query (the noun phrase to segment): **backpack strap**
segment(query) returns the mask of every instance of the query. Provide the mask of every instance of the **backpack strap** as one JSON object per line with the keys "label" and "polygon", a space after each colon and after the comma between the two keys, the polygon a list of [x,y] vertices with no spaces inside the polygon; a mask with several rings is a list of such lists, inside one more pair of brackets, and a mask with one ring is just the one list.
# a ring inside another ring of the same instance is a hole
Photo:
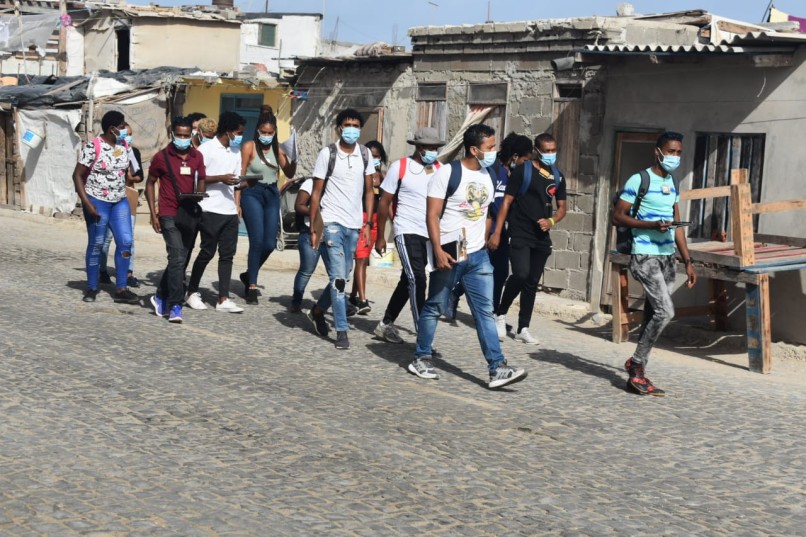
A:
{"label": "backpack strap", "polygon": [[439,218],[441,219],[444,214],[448,200],[458,189],[460,185],[462,176],[462,166],[460,160],[455,160],[450,163],[451,167],[450,174],[445,197],[443,201],[443,207]]}
{"label": "backpack strap", "polygon": [[94,169],[97,163],[100,158],[101,152],[101,144],[100,137],[93,137],[92,141],[94,149],[94,156],[92,164],[89,166],[83,176],[84,183],[86,183],[87,179]]}
{"label": "backpack strap", "polygon": [[407,169],[407,159],[408,158],[404,157],[400,159],[399,172],[399,176],[398,191],[400,187],[400,183],[403,179],[406,173]]}
{"label": "backpack strap", "polygon": [[557,166],[555,165],[551,165],[551,168],[552,174],[555,179],[555,183],[559,183],[563,180],[563,176],[561,172]]}
{"label": "backpack strap", "polygon": [[364,165],[364,169],[363,167],[364,173],[369,163],[369,158],[370,156],[368,148],[364,145],[359,145],[360,153],[361,153]]}
{"label": "backpack strap", "polygon": [[181,198],[181,193],[175,176],[168,157],[167,149],[163,149],[161,153],[163,157],[166,169],[168,172],[169,177],[173,185],[176,196],[177,206],[180,202]]}
{"label": "backpack strap", "polygon": [[634,218],[636,217],[640,208],[643,199],[648,192],[650,184],[650,178],[648,172],[645,170],[641,170],[639,173],[641,179],[641,183],[635,200],[632,206],[630,216]]}
{"label": "backpack strap", "polygon": [[518,197],[523,196],[529,190],[532,180],[534,166],[531,161],[527,161],[524,165],[523,179],[521,185],[517,194]]}

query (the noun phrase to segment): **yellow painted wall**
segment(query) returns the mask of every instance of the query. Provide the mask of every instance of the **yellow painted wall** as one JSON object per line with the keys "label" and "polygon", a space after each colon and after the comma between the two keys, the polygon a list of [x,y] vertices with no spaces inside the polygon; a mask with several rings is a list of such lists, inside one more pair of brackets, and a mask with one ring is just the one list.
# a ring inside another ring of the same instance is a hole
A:
{"label": "yellow painted wall", "polygon": [[[194,112],[201,112],[212,118],[217,118],[220,113],[220,103],[222,94],[263,94],[263,104],[271,106],[277,118],[278,124],[278,133],[280,141],[285,141],[290,134],[291,101],[282,95],[288,91],[281,86],[273,89],[260,89],[256,90],[247,85],[237,81],[229,81],[224,79],[219,83],[210,85],[199,81],[192,81],[187,88],[186,99],[183,108],[183,114],[187,115]],[[245,139],[251,139],[251,133],[245,133]]]}

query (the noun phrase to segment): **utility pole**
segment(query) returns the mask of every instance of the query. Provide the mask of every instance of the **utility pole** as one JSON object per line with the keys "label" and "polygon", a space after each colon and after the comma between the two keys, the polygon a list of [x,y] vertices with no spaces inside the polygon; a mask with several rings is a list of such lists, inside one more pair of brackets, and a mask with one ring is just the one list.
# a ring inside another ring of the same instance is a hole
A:
{"label": "utility pole", "polygon": [[264,13],[268,13],[269,11],[269,0],[265,0],[264,7]]}
{"label": "utility pole", "polygon": [[59,0],[60,21],[59,32],[59,38],[57,58],[58,58],[58,72],[59,76],[65,76],[67,72],[67,54],[66,50],[67,32],[65,24],[67,17],[67,0]]}
{"label": "utility pole", "polygon": [[487,5],[487,14],[486,23],[492,23],[493,21],[491,17],[491,0],[488,0]]}
{"label": "utility pole", "polygon": [[429,22],[429,26],[432,26],[434,21],[434,16],[439,6],[440,5],[432,1],[428,1],[428,5],[432,6],[430,18]]}

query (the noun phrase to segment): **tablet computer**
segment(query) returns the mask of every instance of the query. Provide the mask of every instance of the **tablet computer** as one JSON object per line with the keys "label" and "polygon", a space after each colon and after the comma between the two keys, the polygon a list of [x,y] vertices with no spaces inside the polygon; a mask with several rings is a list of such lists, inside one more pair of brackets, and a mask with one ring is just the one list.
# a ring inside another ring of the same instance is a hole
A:
{"label": "tablet computer", "polygon": [[190,199],[191,200],[199,201],[210,196],[205,192],[196,192],[194,193],[180,193],[180,200]]}

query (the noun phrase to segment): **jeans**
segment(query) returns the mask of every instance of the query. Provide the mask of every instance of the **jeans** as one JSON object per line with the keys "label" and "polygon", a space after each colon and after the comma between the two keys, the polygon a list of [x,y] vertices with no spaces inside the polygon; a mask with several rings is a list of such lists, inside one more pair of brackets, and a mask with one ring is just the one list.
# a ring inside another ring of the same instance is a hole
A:
{"label": "jeans", "polygon": [[461,282],[465,290],[468,302],[475,321],[477,334],[482,352],[488,364],[488,368],[491,374],[505,361],[498,338],[492,306],[493,278],[493,271],[487,251],[483,249],[469,254],[467,260],[456,264],[450,271],[435,271],[430,274],[429,293],[420,316],[415,357],[430,357],[436,329],[439,318],[446,309],[448,296],[455,285]]}
{"label": "jeans", "polygon": [[168,257],[168,263],[160,280],[157,292],[158,296],[166,300],[169,309],[177,304],[182,304],[184,297],[184,270],[187,253],[195,241],[196,229],[184,229],[177,226],[174,217],[161,217],[159,219]]}
{"label": "jeans", "polygon": [[[501,236],[501,240],[498,249],[488,251],[493,270],[494,287],[493,288],[493,311],[498,311],[501,302],[502,294],[509,274],[510,252],[509,239],[505,228]],[[457,301],[465,292],[461,283],[458,283],[454,289],[454,293]]]}
{"label": "jeans", "polygon": [[113,203],[92,198],[92,203],[100,216],[97,220],[91,217],[87,220],[88,236],[88,244],[86,255],[87,289],[97,290],[98,286],[100,267],[100,258],[107,232],[107,227],[111,229],[116,244],[115,259],[116,278],[115,285],[117,289],[125,289],[133,240],[130,210],[127,198]]}
{"label": "jeans", "polygon": [[645,295],[644,316],[637,347],[632,358],[634,364],[645,365],[648,361],[651,350],[662,332],[674,317],[675,312],[672,297],[676,276],[674,255],[632,255],[629,268],[634,278],[643,286]]}
{"label": "jeans", "polygon": [[332,304],[334,321],[337,332],[345,332],[349,330],[346,313],[346,286],[351,277],[354,255],[360,230],[345,227],[337,223],[325,223],[320,249],[321,255],[328,273],[329,283],[317,302],[317,306],[326,312]]}
{"label": "jeans", "polygon": [[400,279],[390,299],[383,318],[383,323],[387,325],[394,323],[408,300],[409,300],[415,329],[417,329],[420,313],[424,305],[427,288],[426,268],[427,260],[427,249],[428,239],[417,234],[404,234],[396,237],[395,242],[398,254],[403,268]]}
{"label": "jeans", "polygon": [[[99,260],[99,272],[108,272],[108,254],[113,237],[112,228],[108,228],[102,248]],[[134,244],[133,241],[130,249],[129,266],[128,272],[133,272],[134,266]],[[89,233],[89,227],[91,223],[91,218],[85,207],[83,208],[83,212],[86,225]],[[134,230],[136,219],[136,215],[131,215],[131,220],[132,230]]]}
{"label": "jeans", "polygon": [[521,298],[518,322],[518,333],[523,328],[528,328],[531,320],[536,294],[537,285],[543,273],[547,259],[551,254],[551,248],[548,244],[535,247],[525,246],[512,246],[509,255],[512,267],[512,275],[507,280],[499,307],[496,311],[496,315],[506,315],[515,298],[520,294]]}
{"label": "jeans", "polygon": [[279,190],[276,184],[259,183],[253,187],[243,190],[241,194],[241,205],[243,217],[249,239],[249,246],[247,262],[247,270],[250,285],[256,284],[259,270],[276,247],[280,221],[280,197]]}
{"label": "jeans", "polygon": [[306,229],[300,231],[298,238],[298,249],[300,261],[300,265],[295,277],[293,287],[292,305],[300,306],[304,295],[305,290],[312,274],[315,270],[321,255],[321,250],[313,248],[310,243],[310,231]]}
{"label": "jeans", "polygon": [[207,265],[215,255],[218,249],[218,257],[219,298],[228,298],[232,269],[233,260],[237,247],[239,219],[237,215],[228,215],[209,212],[203,212],[200,220],[199,229],[201,236],[200,252],[194,262],[188,287],[188,292],[197,292],[201,278]]}

